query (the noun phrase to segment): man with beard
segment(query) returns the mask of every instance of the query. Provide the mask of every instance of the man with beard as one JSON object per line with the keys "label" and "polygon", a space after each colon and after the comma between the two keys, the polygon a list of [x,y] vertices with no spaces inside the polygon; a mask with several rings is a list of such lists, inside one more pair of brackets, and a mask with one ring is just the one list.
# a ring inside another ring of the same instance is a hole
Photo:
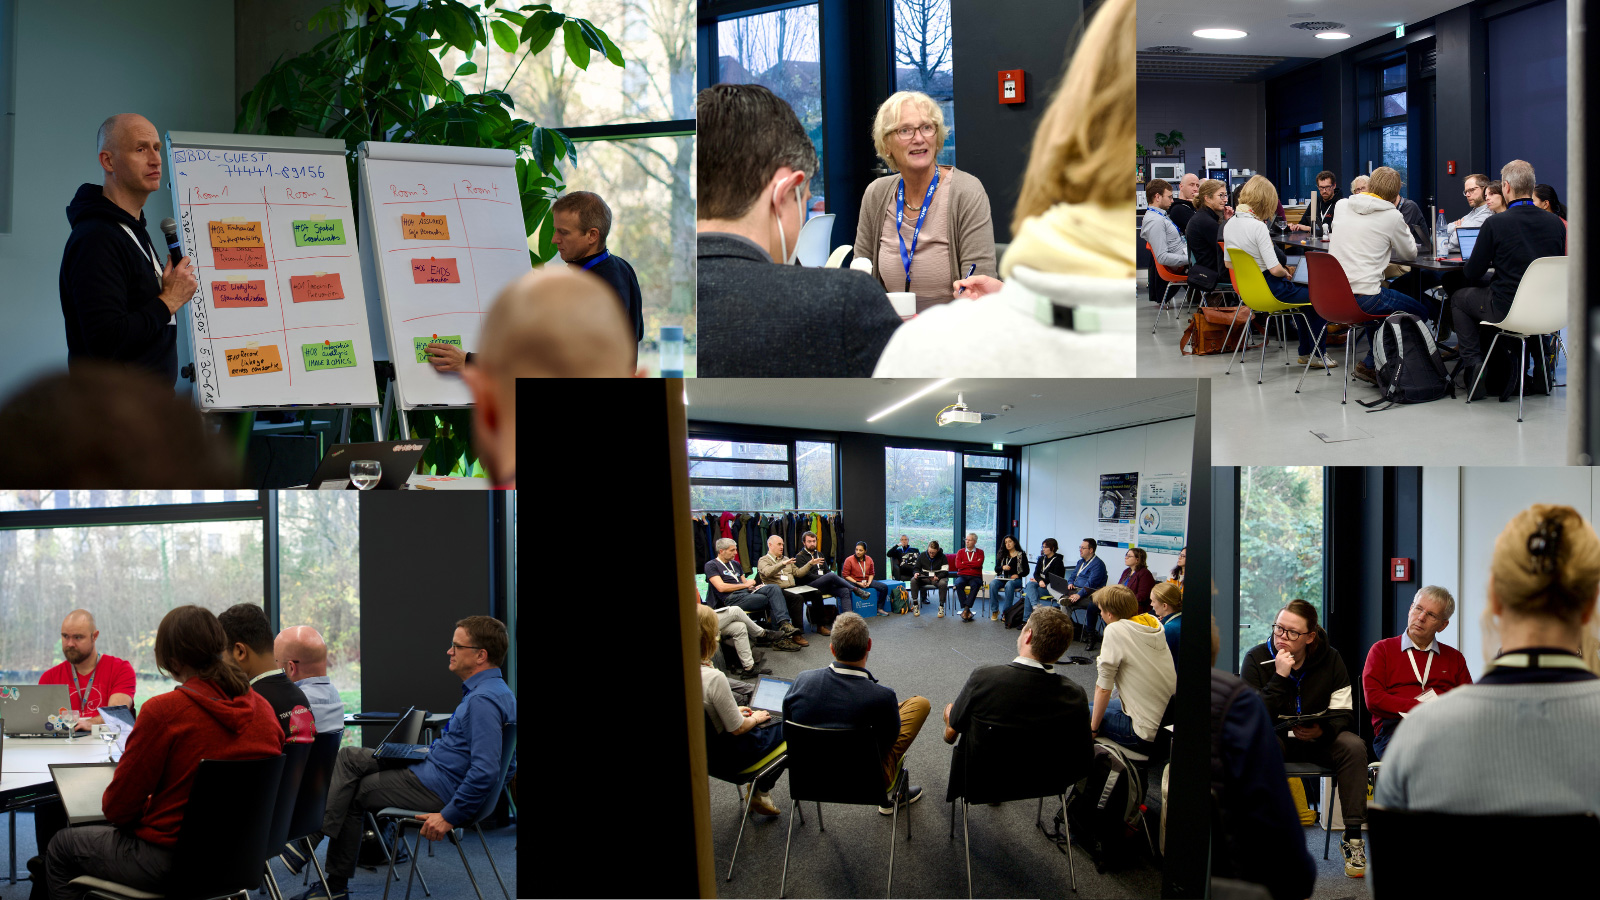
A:
{"label": "man with beard", "polygon": [[102,706],[132,705],[136,686],[134,669],[127,661],[98,652],[96,646],[99,635],[93,615],[86,610],[77,609],[66,615],[61,628],[61,646],[65,661],[45,671],[38,680],[41,685],[63,684],[69,686],[69,704],[81,717],[76,730],[88,730],[102,720],[97,710]]}

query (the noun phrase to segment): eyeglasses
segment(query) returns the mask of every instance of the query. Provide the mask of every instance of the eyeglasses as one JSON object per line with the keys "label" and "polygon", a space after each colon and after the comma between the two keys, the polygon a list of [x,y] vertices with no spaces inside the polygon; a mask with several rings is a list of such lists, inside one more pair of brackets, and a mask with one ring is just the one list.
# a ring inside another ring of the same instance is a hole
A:
{"label": "eyeglasses", "polygon": [[1300,632],[1285,628],[1275,623],[1272,627],[1273,633],[1278,636],[1293,640],[1301,637],[1307,632]]}
{"label": "eyeglasses", "polygon": [[452,641],[452,650],[463,650],[467,649],[480,650],[484,650],[487,648],[465,645],[461,645]]}
{"label": "eyeglasses", "polygon": [[1422,607],[1414,605],[1411,609],[1412,612],[1421,612],[1424,621],[1438,621],[1442,618]]}
{"label": "eyeglasses", "polygon": [[930,123],[925,123],[919,126],[903,126],[892,132],[904,141],[909,141],[912,137],[914,133],[919,134],[926,138],[932,137],[935,133],[936,129],[934,125]]}
{"label": "eyeglasses", "polygon": [[1483,190],[1483,188],[1475,187],[1469,187],[1463,191],[1463,196],[1471,196],[1475,193]]}

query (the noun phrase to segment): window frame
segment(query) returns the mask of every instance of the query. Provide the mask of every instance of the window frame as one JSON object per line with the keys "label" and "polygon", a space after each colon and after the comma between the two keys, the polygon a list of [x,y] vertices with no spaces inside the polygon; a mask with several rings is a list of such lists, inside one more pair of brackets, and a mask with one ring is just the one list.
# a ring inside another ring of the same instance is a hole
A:
{"label": "window frame", "polygon": [[[1371,114],[1363,126],[1369,161],[1374,160],[1381,166],[1388,164],[1384,157],[1384,129],[1398,125],[1408,126],[1411,106],[1410,92],[1413,88],[1415,79],[1412,69],[1411,56],[1404,48],[1396,53],[1384,56],[1368,63],[1367,70],[1372,86],[1370,97],[1372,104]],[[1395,94],[1407,94],[1407,112],[1391,116],[1382,116],[1385,100]],[[1404,82],[1398,87],[1385,88],[1383,79],[1385,72],[1398,66],[1404,70]],[[1412,181],[1411,135],[1407,126],[1405,157],[1406,167],[1404,179],[1408,185]]]}
{"label": "window frame", "polygon": [[[769,444],[787,447],[786,459],[781,461],[787,468],[786,480],[721,478],[689,476],[690,486],[731,487],[751,487],[790,490],[793,496],[791,507],[799,505],[799,491],[797,465],[797,443],[824,443],[832,446],[830,474],[832,502],[839,502],[839,441],[837,435],[803,434],[776,435],[737,429],[727,430],[701,428],[691,425],[686,436],[686,440],[702,440]],[[722,457],[707,457],[690,455],[687,462],[708,461],[718,462],[745,461],[778,466],[779,460],[744,460]],[[837,512],[837,507],[816,511]]]}

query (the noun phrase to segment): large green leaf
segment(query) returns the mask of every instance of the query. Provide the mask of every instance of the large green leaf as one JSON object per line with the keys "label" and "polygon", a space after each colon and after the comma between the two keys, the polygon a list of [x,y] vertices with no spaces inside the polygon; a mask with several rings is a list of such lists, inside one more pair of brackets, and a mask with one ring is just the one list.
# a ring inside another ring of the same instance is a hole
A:
{"label": "large green leaf", "polygon": [[490,26],[496,44],[507,53],[515,52],[520,42],[517,34],[510,25],[503,21],[493,21]]}
{"label": "large green leaf", "polygon": [[587,45],[593,50],[597,50],[604,53],[604,46],[600,38],[598,31],[591,23],[584,19],[576,20],[581,32],[581,35]]}
{"label": "large green leaf", "polygon": [[615,65],[619,67],[625,67],[625,62],[620,50],[609,37],[605,32],[595,28],[604,46],[604,52],[607,59]]}
{"label": "large green leaf", "polygon": [[584,38],[582,31],[575,22],[569,20],[563,23],[564,39],[565,45],[569,58],[581,69],[586,70],[590,56],[590,49]]}
{"label": "large green leaf", "polygon": [[474,74],[478,71],[478,67],[476,63],[469,60],[460,65],[455,71],[455,75],[461,76]]}

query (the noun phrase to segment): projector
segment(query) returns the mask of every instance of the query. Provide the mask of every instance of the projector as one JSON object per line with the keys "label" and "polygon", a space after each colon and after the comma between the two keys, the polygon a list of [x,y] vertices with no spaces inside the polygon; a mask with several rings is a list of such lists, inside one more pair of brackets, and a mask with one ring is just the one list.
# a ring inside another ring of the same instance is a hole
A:
{"label": "projector", "polygon": [[936,418],[938,426],[945,427],[950,426],[969,427],[979,425],[983,419],[983,414],[964,408],[952,408],[941,411]]}

